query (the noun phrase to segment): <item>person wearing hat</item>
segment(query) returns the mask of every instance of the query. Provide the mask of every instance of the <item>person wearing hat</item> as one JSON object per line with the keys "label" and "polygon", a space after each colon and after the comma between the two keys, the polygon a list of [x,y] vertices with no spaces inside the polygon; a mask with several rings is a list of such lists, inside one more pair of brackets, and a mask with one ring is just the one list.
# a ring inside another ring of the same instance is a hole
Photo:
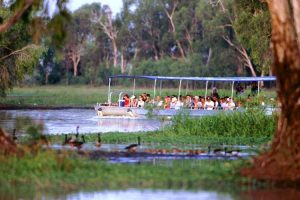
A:
{"label": "person wearing hat", "polygon": [[130,106],[133,107],[137,107],[137,103],[138,103],[135,95],[132,95],[130,98]]}

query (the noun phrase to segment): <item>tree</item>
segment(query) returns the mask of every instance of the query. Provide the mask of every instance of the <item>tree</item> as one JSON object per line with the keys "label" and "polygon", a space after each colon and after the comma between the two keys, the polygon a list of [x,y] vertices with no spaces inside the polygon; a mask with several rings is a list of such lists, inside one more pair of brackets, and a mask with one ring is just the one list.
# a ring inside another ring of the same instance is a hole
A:
{"label": "tree", "polygon": [[250,56],[253,63],[256,67],[257,71],[261,71],[261,75],[272,74],[271,69],[271,64],[272,60],[270,44],[271,36],[271,25],[269,12],[267,3],[265,2],[262,3],[260,0],[255,0],[251,1],[247,0],[234,0],[234,8],[236,15],[235,20],[233,25],[236,32],[238,41],[248,50]]}
{"label": "tree", "polygon": [[67,58],[72,62],[73,66],[73,75],[75,78],[78,74],[78,67],[81,60],[81,58],[84,53],[85,45],[88,39],[88,38],[91,34],[91,14],[90,16],[91,8],[88,6],[84,6],[79,9],[73,13],[72,18],[70,22],[66,28],[67,35],[66,37],[65,48],[64,48]]}
{"label": "tree", "polygon": [[300,181],[300,106],[299,102],[300,94],[300,12],[300,2],[296,0],[288,0],[284,1],[280,0],[269,0],[267,1],[271,16],[272,24],[272,47],[274,59],[273,70],[277,78],[277,89],[279,102],[281,106],[281,111],[278,117],[277,131],[273,139],[271,149],[253,159],[253,167],[242,171],[243,174],[260,179],[274,180],[279,181]]}
{"label": "tree", "polygon": [[0,17],[0,81],[1,79],[0,88],[0,95],[4,96],[9,88],[12,88],[15,83],[22,80],[25,73],[32,73],[34,68],[38,63],[39,58],[45,49],[44,47],[37,45],[40,41],[41,37],[46,34],[51,35],[52,40],[60,43],[64,36],[63,28],[65,23],[69,16],[65,6],[67,0],[57,0],[56,3],[58,12],[53,14],[52,18],[49,18],[48,5],[44,0],[11,0],[9,6],[1,0]]}

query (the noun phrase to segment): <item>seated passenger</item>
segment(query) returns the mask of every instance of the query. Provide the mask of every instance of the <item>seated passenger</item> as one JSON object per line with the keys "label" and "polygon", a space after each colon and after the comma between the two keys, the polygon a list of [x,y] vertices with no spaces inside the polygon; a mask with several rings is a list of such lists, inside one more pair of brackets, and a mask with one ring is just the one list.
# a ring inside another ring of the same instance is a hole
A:
{"label": "seated passenger", "polygon": [[130,107],[137,107],[137,103],[138,103],[137,99],[133,94],[130,99]]}
{"label": "seated passenger", "polygon": [[193,108],[194,109],[198,109],[198,105],[199,107],[201,102],[199,100],[199,96],[194,96],[193,100],[192,104],[193,103],[192,109]]}
{"label": "seated passenger", "polygon": [[228,106],[227,99],[225,98],[221,98],[221,108],[224,110],[228,110]]}
{"label": "seated passenger", "polygon": [[213,110],[214,106],[214,103],[209,96],[206,98],[206,100],[204,106],[205,109],[208,110]]}
{"label": "seated passenger", "polygon": [[183,104],[182,97],[180,96],[175,105],[175,109],[178,110],[182,108],[183,106]]}
{"label": "seated passenger", "polygon": [[205,98],[204,97],[200,97],[200,102],[198,104],[198,109],[205,109]]}
{"label": "seated passenger", "polygon": [[145,103],[150,103],[151,101],[150,94],[146,94],[146,99],[145,101],[144,99]]}
{"label": "seated passenger", "polygon": [[190,95],[187,95],[184,102],[184,106],[188,108],[192,108],[192,103],[193,105],[192,100],[192,99]]}
{"label": "seated passenger", "polygon": [[232,98],[228,98],[228,109],[230,110],[234,110],[235,108],[235,104]]}
{"label": "seated passenger", "polygon": [[170,109],[175,109],[176,104],[177,102],[177,98],[176,97],[172,97],[170,104]]}
{"label": "seated passenger", "polygon": [[155,101],[154,99],[154,103],[158,108],[162,108],[163,106],[163,102],[160,97],[161,96],[156,96]]}
{"label": "seated passenger", "polygon": [[130,107],[130,101],[128,93],[127,95],[126,93],[123,97],[124,103],[124,107]]}
{"label": "seated passenger", "polygon": [[143,100],[143,96],[141,95],[140,95],[137,103],[137,107],[143,108],[145,103]]}
{"label": "seated passenger", "polygon": [[164,109],[170,109],[170,100],[171,102],[170,96],[166,96],[165,99],[164,105]]}
{"label": "seated passenger", "polygon": [[214,102],[214,108],[212,109],[217,110],[219,109],[219,103],[217,98],[216,97],[212,97],[212,101]]}

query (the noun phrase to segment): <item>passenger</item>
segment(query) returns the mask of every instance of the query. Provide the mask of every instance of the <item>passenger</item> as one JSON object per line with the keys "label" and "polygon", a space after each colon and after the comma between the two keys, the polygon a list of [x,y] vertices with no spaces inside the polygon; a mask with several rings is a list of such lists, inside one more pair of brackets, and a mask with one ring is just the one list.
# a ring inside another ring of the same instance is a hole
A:
{"label": "passenger", "polygon": [[199,96],[194,96],[193,100],[193,104],[192,108],[194,109],[198,109],[199,107],[197,106],[201,105],[198,103],[200,103],[199,98]]}
{"label": "passenger", "polygon": [[175,105],[175,109],[178,110],[182,108],[184,103],[183,102],[182,96],[180,96]]}
{"label": "passenger", "polygon": [[213,100],[214,105],[213,109],[216,110],[220,109],[219,108],[219,103],[217,98],[216,97],[212,97],[212,102]]}
{"label": "passenger", "polygon": [[156,107],[161,108],[163,107],[163,102],[160,97],[161,96],[156,96],[156,97],[154,101],[154,105],[156,105]]}
{"label": "passenger", "polygon": [[244,88],[240,85],[242,84],[238,83],[235,89],[236,90],[236,94],[237,96],[243,94],[244,92]]}
{"label": "passenger", "polygon": [[137,103],[138,103],[137,99],[133,94],[130,99],[130,107],[137,107]]}
{"label": "passenger", "polygon": [[237,103],[236,110],[239,110],[242,106],[242,105],[241,101],[238,101]]}
{"label": "passenger", "polygon": [[170,100],[171,102],[170,96],[166,96],[165,99],[164,105],[164,109],[170,109]]}
{"label": "passenger", "polygon": [[205,109],[205,98],[204,97],[200,97],[200,102],[198,104],[198,109]]}
{"label": "passenger", "polygon": [[211,96],[213,97],[217,97],[215,98],[219,99],[219,95],[216,87],[213,87],[212,90]]}
{"label": "passenger", "polygon": [[232,98],[228,98],[228,109],[230,110],[234,110],[235,108],[235,104]]}
{"label": "passenger", "polygon": [[193,104],[192,100],[191,95],[186,95],[185,101],[184,102],[184,106],[188,108],[192,108],[192,104]]}
{"label": "passenger", "polygon": [[143,93],[142,96],[143,101],[145,102],[147,99],[147,94],[145,93]]}
{"label": "passenger", "polygon": [[140,94],[139,99],[137,103],[137,107],[142,108],[144,107],[145,102],[143,100],[143,96],[141,95]]}
{"label": "passenger", "polygon": [[151,101],[151,99],[150,94],[146,94],[146,98],[145,103],[150,103]]}
{"label": "passenger", "polygon": [[223,110],[228,110],[229,106],[228,108],[228,101],[227,103],[228,99],[227,101],[228,98],[222,98],[221,101],[221,106]]}
{"label": "passenger", "polygon": [[124,107],[130,107],[130,101],[128,93],[127,95],[126,93],[123,97],[124,103]]}
{"label": "passenger", "polygon": [[210,99],[212,98],[208,96],[206,99],[204,106],[205,109],[208,110],[213,110],[214,108],[214,102]]}
{"label": "passenger", "polygon": [[252,82],[251,87],[251,92],[253,96],[257,94],[258,92],[258,86],[256,82]]}
{"label": "passenger", "polygon": [[177,102],[177,98],[176,97],[172,97],[170,105],[170,109],[175,109],[175,107]]}

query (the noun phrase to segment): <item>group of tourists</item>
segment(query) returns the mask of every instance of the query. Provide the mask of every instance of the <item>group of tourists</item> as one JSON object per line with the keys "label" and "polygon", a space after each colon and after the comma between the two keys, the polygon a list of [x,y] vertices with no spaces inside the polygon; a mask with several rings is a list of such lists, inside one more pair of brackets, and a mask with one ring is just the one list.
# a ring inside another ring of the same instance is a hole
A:
{"label": "group of tourists", "polygon": [[150,94],[144,93],[138,96],[132,95],[131,97],[127,94],[123,95],[122,106],[127,107],[138,107],[143,108],[147,104],[151,104],[160,109],[179,109],[183,108],[192,109],[215,110],[232,110],[236,109],[240,107],[240,103],[235,103],[232,98],[228,97],[228,96],[220,98],[216,90],[213,89],[211,95],[206,97],[200,96],[185,95],[185,96],[179,95],[181,96],[172,95],[163,97],[157,96],[152,100]]}

